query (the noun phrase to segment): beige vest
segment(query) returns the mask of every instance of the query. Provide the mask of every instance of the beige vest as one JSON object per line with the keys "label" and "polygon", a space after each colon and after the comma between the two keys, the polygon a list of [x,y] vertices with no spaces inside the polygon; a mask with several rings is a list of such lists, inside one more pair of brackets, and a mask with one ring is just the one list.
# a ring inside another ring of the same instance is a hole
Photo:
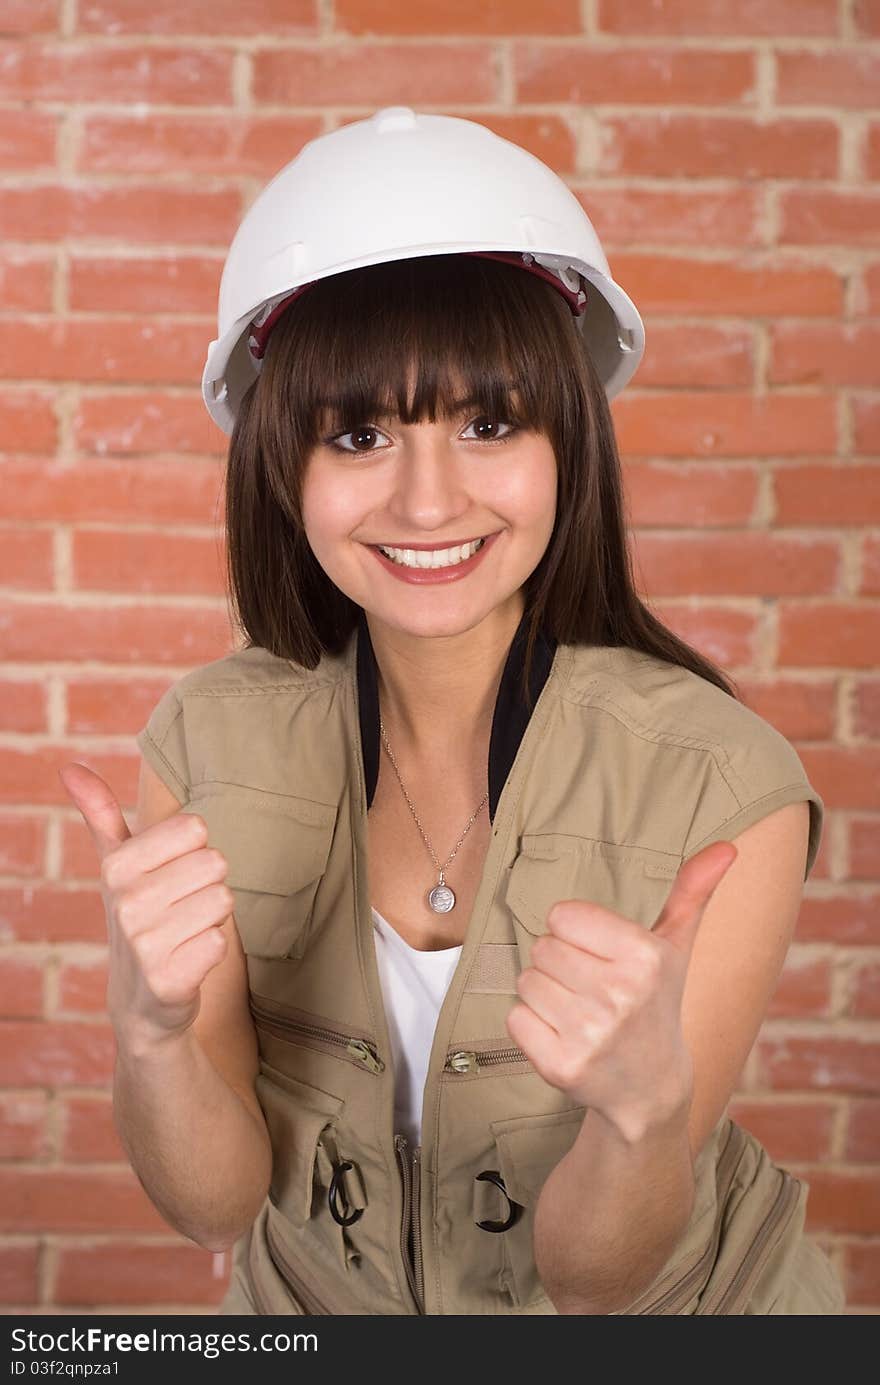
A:
{"label": "beige vest", "polygon": [[[424,1092],[422,1144],[413,1150],[395,1130],[391,1049],[376,959],[367,866],[366,820],[378,767],[378,711],[373,650],[363,618],[340,655],[324,657],[313,672],[254,647],[234,653],[185,675],[167,691],[136,741],[183,803],[206,820],[210,842],[224,853],[249,975],[251,1009],[261,1052],[256,1088],[275,1150],[271,1188],[257,1219],[234,1247],[233,1272],[221,1314],[554,1314],[531,1252],[534,1209],[543,1182],[572,1144],[587,1111],[542,1079],[508,1035],[504,1018],[517,998],[515,982],[555,900],[583,897],[651,928],[683,860],[711,842],[728,839],[784,803],[808,798],[812,817],[805,875],[816,860],[824,808],[791,744],[757,714],[694,673],[629,649],[544,643],[533,685],[541,691],[529,716],[516,694],[523,622],[513,640],[496,705],[489,764],[492,835],[462,952],[439,1015]],[[698,1156],[693,1215],[666,1263],[626,1313],[841,1313],[844,1294],[828,1257],[803,1231],[807,1184],[773,1162],[754,1136],[724,1115]]]}

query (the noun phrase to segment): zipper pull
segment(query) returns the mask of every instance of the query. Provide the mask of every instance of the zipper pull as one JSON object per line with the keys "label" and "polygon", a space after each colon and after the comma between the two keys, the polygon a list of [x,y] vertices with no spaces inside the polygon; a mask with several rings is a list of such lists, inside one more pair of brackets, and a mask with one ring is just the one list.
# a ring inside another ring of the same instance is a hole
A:
{"label": "zipper pull", "polygon": [[346,1045],[347,1050],[357,1057],[361,1059],[372,1072],[377,1073],[384,1070],[384,1063],[377,1054],[365,1041],[357,1040],[350,1040]]}
{"label": "zipper pull", "polygon": [[448,1057],[445,1065],[447,1069],[457,1072],[475,1072],[478,1066],[477,1054],[472,1051],[458,1051]]}

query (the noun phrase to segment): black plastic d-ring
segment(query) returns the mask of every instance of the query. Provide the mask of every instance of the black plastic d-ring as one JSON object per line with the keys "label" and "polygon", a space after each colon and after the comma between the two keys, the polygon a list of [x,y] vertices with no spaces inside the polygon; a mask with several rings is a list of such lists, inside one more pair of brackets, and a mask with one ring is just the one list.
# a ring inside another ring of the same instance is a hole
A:
{"label": "black plastic d-ring", "polygon": [[497,1170],[485,1170],[474,1176],[478,1180],[490,1181],[498,1187],[508,1201],[510,1211],[506,1221],[483,1220],[475,1223],[480,1229],[494,1233],[506,1231],[513,1225],[522,1209],[521,1205],[512,1200],[506,1190],[503,1178]]}
{"label": "black plastic d-ring", "polygon": [[343,1174],[354,1166],[348,1161],[341,1161],[334,1169],[328,1195],[329,1208],[335,1221],[342,1226],[347,1226],[358,1220],[362,1213],[363,1209],[357,1209],[348,1217],[341,1216],[335,1205],[336,1192]]}

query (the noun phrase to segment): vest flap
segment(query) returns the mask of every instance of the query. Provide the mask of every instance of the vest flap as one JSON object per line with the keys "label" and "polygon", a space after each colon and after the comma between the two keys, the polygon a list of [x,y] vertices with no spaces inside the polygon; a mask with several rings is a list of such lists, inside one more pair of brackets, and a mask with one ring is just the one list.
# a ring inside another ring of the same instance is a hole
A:
{"label": "vest flap", "polygon": [[[546,1178],[573,1144],[583,1122],[587,1108],[582,1106],[561,1111],[526,1117],[518,1117],[489,1121],[495,1138],[501,1175],[510,1198],[524,1207],[536,1202]],[[504,1215],[503,1199],[499,1191],[498,1199],[501,1206],[497,1215]]]}
{"label": "vest flap", "polygon": [[505,894],[505,902],[528,933],[537,936],[547,931],[546,915],[556,902],[567,899],[577,899],[590,902],[651,926],[658,913],[681,864],[680,858],[669,853],[560,833],[522,834],[519,853],[510,869]]}
{"label": "vest flap", "polygon": [[325,872],[336,819],[337,807],[296,796],[269,792],[243,785],[208,782],[193,787],[191,799],[183,811],[194,812],[205,820],[208,830],[208,844],[224,853],[229,866],[227,881],[230,887],[286,895],[290,895]]}

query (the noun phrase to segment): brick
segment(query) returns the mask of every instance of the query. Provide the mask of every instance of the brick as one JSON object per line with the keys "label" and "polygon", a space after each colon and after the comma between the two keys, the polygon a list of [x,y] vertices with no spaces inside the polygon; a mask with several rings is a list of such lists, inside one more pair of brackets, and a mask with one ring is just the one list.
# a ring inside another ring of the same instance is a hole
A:
{"label": "brick", "polygon": [[115,1053],[115,1039],[109,1022],[72,1023],[9,1020],[0,1022],[0,1083],[63,1086],[69,1085],[106,1084],[112,1077]]}
{"label": "brick", "polygon": [[792,1017],[827,1016],[830,1011],[831,1000],[832,964],[828,957],[818,957],[804,956],[792,949],[786,958],[783,971],[766,1013],[769,1018]]}
{"label": "brick", "polygon": [[671,187],[647,188],[631,185],[619,187],[598,183],[591,185],[577,185],[572,188],[584,207],[608,254],[616,256],[617,250],[637,243],[705,246],[706,242],[717,248],[740,249],[758,244],[763,236],[760,221],[760,190],[740,184],[727,189],[706,191],[690,188],[682,190]]}
{"label": "brick", "polygon": [[55,1015],[84,1014],[105,1015],[107,1010],[108,962],[106,957],[89,962],[62,962],[59,970],[58,981],[58,1000]]}
{"label": "brick", "polygon": [[876,364],[880,343],[880,325],[872,324],[816,323],[799,323],[774,324],[770,331],[770,357],[767,377],[770,384],[841,386],[849,385],[871,387],[880,382]]}
{"label": "brick", "polygon": [[862,274],[855,277],[856,291],[854,298],[854,310],[856,314],[877,315],[880,311],[880,261],[874,264],[866,263],[863,267]]}
{"label": "brick", "polygon": [[0,169],[33,172],[54,168],[56,163],[56,146],[60,121],[56,115],[40,111],[3,109],[0,113]]}
{"label": "brick", "polygon": [[57,440],[57,424],[51,395],[24,388],[14,390],[8,389],[0,396],[0,435],[5,440],[14,440],[15,451],[27,453],[54,450]]}
{"label": "brick", "polygon": [[852,722],[854,736],[880,740],[880,680],[869,676],[863,679],[853,679]]}
{"label": "brick", "polygon": [[120,1239],[93,1245],[62,1245],[58,1253],[53,1291],[54,1301],[61,1305],[104,1305],[176,1304],[185,1303],[211,1305],[219,1303],[228,1284],[229,1273],[220,1279],[214,1271],[215,1255],[191,1242],[142,1244]]}
{"label": "brick", "polygon": [[858,1232],[863,1234],[880,1232],[880,1172],[865,1172],[812,1167],[808,1173],[809,1189],[806,1226],[808,1231]]}
{"label": "brick", "polygon": [[869,398],[861,399],[855,398],[852,403],[853,435],[854,450],[858,453],[867,453],[880,454],[880,400]]}
{"label": "brick", "polygon": [[323,132],[323,123],[317,116],[267,115],[258,117],[230,112],[214,115],[195,111],[184,114],[151,113],[149,122],[120,115],[93,115],[85,119],[75,167],[84,173],[120,171],[139,174],[184,172],[259,178],[266,182],[284,166],[295,158],[305,144]]}
{"label": "brick", "polygon": [[811,107],[826,106],[858,109],[876,106],[876,95],[880,81],[880,55],[869,48],[852,45],[848,47],[827,48],[822,51],[780,50],[775,54],[776,70],[776,105],[804,104]]}
{"label": "brick", "polygon": [[38,1275],[40,1248],[39,1242],[35,1240],[31,1242],[8,1242],[0,1246],[0,1303],[7,1305],[37,1304],[38,1298]]}
{"label": "brick", "polygon": [[866,534],[862,541],[862,580],[859,590],[866,594],[880,594],[880,541]]}
{"label": "brick", "polygon": [[842,600],[838,602],[820,602],[803,605],[780,605],[777,612],[778,638],[778,659],[782,664],[863,668],[876,666],[876,651],[880,637],[880,610]]}
{"label": "brick", "polygon": [[0,586],[28,591],[40,590],[44,592],[50,591],[54,585],[54,550],[52,533],[45,531],[22,530],[0,527]]}
{"label": "brick", "polygon": [[45,1092],[36,1090],[28,1091],[8,1090],[0,1093],[0,1159],[44,1161],[51,1155],[51,1142],[48,1126],[49,1101]]}
{"label": "brick", "polygon": [[200,390],[183,396],[159,393],[92,394],[81,399],[73,420],[75,443],[80,450],[121,455],[166,450],[182,453],[193,452],[208,453],[217,450],[219,430],[205,409]]}
{"label": "brick", "polygon": [[7,312],[19,311],[36,312],[49,310],[52,303],[52,281],[53,273],[52,260],[45,252],[23,247],[0,246],[0,298]]}
{"label": "brick", "polygon": [[826,1090],[831,1089],[859,1094],[872,1094],[880,1088],[880,1043],[830,1034],[820,1036],[788,1035],[781,1037],[759,1037],[756,1044],[758,1059],[758,1078],[760,1085],[783,1090]]}
{"label": "brick", "polygon": [[92,0],[80,7],[77,17],[77,32],[115,38],[127,34],[172,35],[241,36],[251,40],[256,36],[279,39],[289,35],[299,37],[310,31],[318,33],[317,11],[311,0],[250,0],[244,5],[238,0],[190,0],[185,9],[172,0]]}
{"label": "brick", "polygon": [[[227,609],[206,604],[202,607],[153,604],[101,607],[99,603],[80,606],[59,602],[55,604],[30,602],[19,605],[0,600],[0,619],[4,624],[8,658],[34,661],[92,659],[116,663],[199,664],[221,656],[218,651],[231,645]],[[28,774],[30,783],[36,770],[42,784],[64,760],[65,747],[41,746],[39,770],[33,754],[13,747],[0,750],[0,766],[10,775]],[[11,801],[0,786],[0,801]]]}
{"label": "brick", "polygon": [[836,679],[830,677],[825,681],[772,675],[759,679],[742,676],[737,679],[747,705],[783,732],[788,739],[795,741],[833,740],[835,724],[837,691]]}
{"label": "brick", "polygon": [[651,351],[647,352],[639,367],[638,380],[640,388],[660,387],[669,388],[740,388],[751,383],[754,371],[753,350],[753,334],[749,328],[726,328],[707,325],[695,331],[692,325],[650,325]]}
{"label": "brick", "polygon": [[855,0],[852,17],[857,32],[868,37],[875,37],[880,36],[880,0]]}
{"label": "brick", "polygon": [[208,327],[197,323],[138,322],[119,317],[102,321],[93,317],[86,320],[48,319],[42,322],[0,321],[0,368],[7,379],[70,379],[71,361],[75,361],[78,381],[152,382],[189,385],[200,375],[204,364]]}
{"label": "brick", "polygon": [[782,189],[779,200],[779,244],[808,244],[871,246],[880,243],[880,193],[865,188],[852,191],[831,189],[819,191],[807,188]]}
{"label": "brick", "polygon": [[756,99],[756,77],[753,53],[744,50],[682,49],[672,46],[630,46],[612,47],[587,40],[582,44],[514,40],[510,46],[514,87],[513,102],[567,103],[591,106],[604,103],[676,105],[754,103]]}
{"label": "brick", "polygon": [[61,1098],[61,1118],[59,1124],[61,1144],[59,1154],[63,1163],[117,1163],[128,1164],[128,1156],[115,1126],[111,1093],[87,1094],[72,1093]]}
{"label": "brick", "polygon": [[829,395],[769,396],[757,397],[747,394],[678,393],[646,395],[626,391],[614,399],[612,408],[621,452],[636,455],[693,456],[745,456],[821,452],[833,449],[835,437],[833,398]]}
{"label": "brick", "polygon": [[757,501],[758,479],[755,467],[747,465],[718,466],[714,463],[628,462],[624,468],[626,491],[633,526],[679,526],[686,515],[688,524],[700,528],[714,524],[745,524],[754,513]]}
{"label": "brick", "polygon": [[514,34],[578,34],[581,29],[581,7],[577,0],[543,0],[540,10],[527,0],[487,0],[476,6],[469,0],[420,0],[420,4],[405,7],[393,0],[334,0],[335,25],[347,35],[437,35],[496,34],[503,37]]}
{"label": "brick", "polygon": [[[98,888],[75,889],[39,883],[25,886],[0,885],[0,935],[4,942],[85,942],[105,941],[107,937],[104,909]],[[136,775],[132,773],[132,783],[136,785]]]}
{"label": "brick", "polygon": [[489,43],[418,41],[400,43],[341,40],[328,44],[300,46],[291,43],[277,49],[269,47],[255,51],[252,58],[252,99],[255,105],[288,105],[293,91],[298,105],[322,109],[326,107],[366,107],[358,116],[339,118],[339,126],[361,118],[385,105],[408,104],[420,109],[432,105],[493,102],[500,100],[501,90],[495,45]]}
{"label": "brick", "polygon": [[114,244],[119,241],[195,243],[210,242],[229,243],[242,214],[239,192],[235,189],[193,188],[184,185],[134,184],[119,186],[83,182],[0,188],[0,220],[8,237],[16,240],[62,242],[70,238],[86,237]]}
{"label": "brick", "polygon": [[80,529],[73,534],[72,568],[74,589],[84,590],[144,593],[154,592],[213,595],[223,593],[225,576],[223,545],[214,536],[170,535],[159,536],[155,533]]}
{"label": "brick", "polygon": [[59,10],[57,0],[4,0],[2,14],[2,29],[4,36],[19,35],[23,37],[32,34],[49,33],[57,31],[59,18]]}
{"label": "brick", "polygon": [[639,569],[651,594],[692,595],[807,595],[835,590],[841,561],[838,543],[760,531],[735,529],[728,532],[680,533],[660,536],[640,535],[637,544]]}
{"label": "brick", "polygon": [[835,942],[843,946],[880,946],[880,890],[873,894],[869,892],[853,896],[839,894],[822,897],[805,896],[802,902],[797,925],[797,938],[805,942]]}
{"label": "brick", "polygon": [[613,275],[638,304],[641,313],[686,313],[692,317],[712,317],[717,315],[754,316],[796,314],[801,317],[834,315],[842,311],[842,279],[833,269],[799,258],[792,251],[783,257],[774,249],[771,260],[765,259],[765,252],[756,251],[730,256],[714,254],[710,260],[667,252],[638,253],[623,251],[615,254]]}
{"label": "brick", "polygon": [[880,1161],[880,1098],[851,1100],[848,1104],[848,1119],[844,1148],[844,1158],[850,1162],[860,1164]]}
{"label": "brick", "polygon": [[704,601],[695,605],[692,601],[666,602],[660,598],[653,606],[659,619],[687,642],[699,648],[725,669],[756,662],[759,622],[750,612],[719,603]]}
{"label": "brick", "polygon": [[52,1169],[52,1177],[47,1177],[45,1168],[19,1168],[0,1168],[0,1228],[9,1231],[107,1232],[168,1230],[168,1225],[151,1202],[133,1170],[100,1170]]}
{"label": "brick", "polygon": [[96,676],[83,675],[69,677],[66,684],[67,730],[71,735],[101,734],[133,735],[144,726],[154,707],[173,680],[168,677],[153,678],[134,674],[127,677],[113,676],[112,670]]}
{"label": "brick", "polygon": [[40,1018],[43,1013],[43,981],[44,971],[42,962],[21,957],[7,956],[0,958],[0,1015],[4,1018]]}
{"label": "brick", "polygon": [[111,247],[105,251],[88,255],[71,250],[68,285],[69,306],[72,311],[148,314],[201,314],[205,316],[205,329],[210,328],[210,336],[215,332],[217,299],[223,264],[222,257],[181,253],[155,258],[145,255],[115,257]]}
{"label": "brick", "polygon": [[880,806],[880,746],[854,746],[832,745],[801,747],[801,756],[806,772],[812,781],[822,783],[822,795],[828,809],[841,808],[852,810],[876,811]]}
{"label": "brick", "polygon": [[736,1122],[753,1133],[774,1160],[784,1164],[790,1161],[818,1162],[830,1159],[831,1139],[834,1117],[834,1106],[829,1102],[819,1101],[803,1102],[788,1100],[737,1097],[730,1102],[729,1113]]}
{"label": "brick", "polygon": [[0,682],[0,724],[8,731],[45,733],[48,729],[48,699],[45,685],[29,679],[11,676]]}
{"label": "brick", "polygon": [[93,460],[88,457],[71,464],[52,458],[39,462],[28,458],[0,461],[0,518],[15,520],[73,522],[130,521],[159,524],[164,532],[174,525],[210,525],[214,528],[223,478],[219,462],[189,457],[179,460],[157,458]]}
{"label": "brick", "polygon": [[775,499],[775,518],[777,524],[785,526],[802,524],[812,526],[859,526],[880,523],[880,464],[860,464],[847,461],[837,464],[788,464],[774,467],[772,474]]}
{"label": "brick", "polygon": [[598,29],[618,34],[655,35],[667,37],[675,34],[687,37],[708,34],[720,36],[745,36],[836,35],[838,22],[837,7],[833,0],[690,0],[598,0]]}
{"label": "brick", "polygon": [[827,119],[789,118],[765,120],[735,116],[698,115],[664,112],[653,115],[627,114],[623,116],[604,115],[601,120],[599,172],[618,175],[642,175],[652,177],[738,178],[743,179],[792,178],[800,179],[833,178],[838,170],[839,131],[835,123]]}
{"label": "brick", "polygon": [[[857,1018],[880,1018],[880,961],[866,961],[856,964],[849,978],[849,1003],[846,1013]],[[878,1069],[878,1088],[880,1088],[880,1069]]]}
{"label": "brick", "polygon": [[880,880],[880,818],[873,817],[866,819],[850,818],[849,827],[849,863],[848,878],[855,880]]}
{"label": "brick", "polygon": [[844,1283],[848,1307],[864,1306],[875,1311],[880,1299],[880,1239],[844,1241]]}
{"label": "brick", "polygon": [[5,874],[32,877],[40,874],[44,871],[46,844],[46,821],[32,814],[17,815],[14,811],[0,815],[0,873]]}
{"label": "brick", "polygon": [[233,53],[227,48],[194,42],[190,45],[151,47],[139,43],[106,45],[66,38],[63,42],[0,43],[0,66],[3,72],[4,101],[69,103],[94,102],[111,103],[145,101],[163,105],[213,105],[233,104],[232,77]]}

